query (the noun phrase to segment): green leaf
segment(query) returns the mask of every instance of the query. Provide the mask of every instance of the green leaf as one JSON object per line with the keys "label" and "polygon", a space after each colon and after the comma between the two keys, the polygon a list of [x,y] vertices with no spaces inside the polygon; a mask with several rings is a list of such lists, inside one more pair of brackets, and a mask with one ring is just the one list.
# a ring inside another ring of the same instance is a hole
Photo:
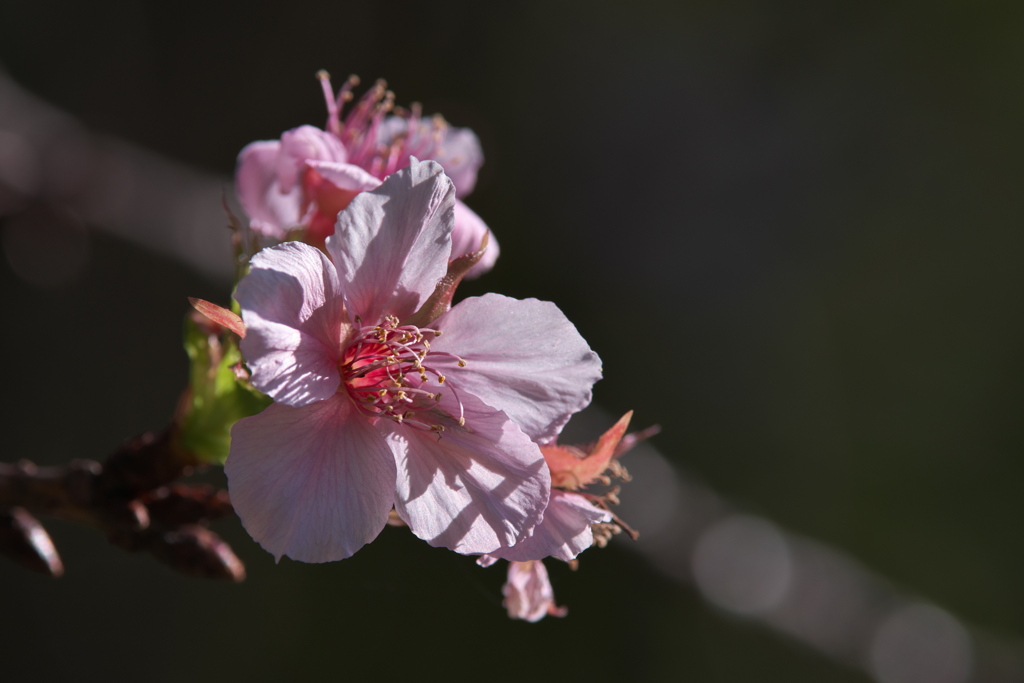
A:
{"label": "green leaf", "polygon": [[195,454],[200,461],[212,464],[222,464],[227,458],[230,446],[230,429],[238,419],[260,413],[272,400],[254,389],[248,381],[239,378],[235,368],[243,361],[235,335],[228,333],[222,335],[210,334],[203,330],[191,318],[185,318],[184,345],[191,362],[189,404],[181,423],[181,442],[183,447]]}

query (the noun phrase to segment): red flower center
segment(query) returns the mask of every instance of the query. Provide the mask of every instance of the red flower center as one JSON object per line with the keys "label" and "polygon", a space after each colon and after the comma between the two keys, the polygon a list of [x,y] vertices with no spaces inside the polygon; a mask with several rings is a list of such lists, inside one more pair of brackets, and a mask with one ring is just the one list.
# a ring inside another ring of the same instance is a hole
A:
{"label": "red flower center", "polygon": [[[443,431],[443,426],[432,422],[423,422],[422,411],[434,411],[442,396],[441,387],[454,391],[446,376],[426,363],[430,350],[430,340],[441,335],[441,331],[408,325],[400,326],[396,317],[389,316],[379,325],[362,327],[342,355],[339,367],[345,388],[356,406],[365,414],[373,418],[386,417],[399,423],[412,425],[436,431]],[[462,404],[459,400],[460,416],[455,420],[463,425]],[[465,366],[465,361],[458,359],[459,367]]]}

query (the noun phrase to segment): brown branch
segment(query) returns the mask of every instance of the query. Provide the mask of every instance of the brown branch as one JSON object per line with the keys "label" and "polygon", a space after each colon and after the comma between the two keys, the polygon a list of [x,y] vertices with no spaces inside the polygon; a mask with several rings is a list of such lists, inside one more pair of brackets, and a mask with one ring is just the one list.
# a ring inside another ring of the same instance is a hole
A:
{"label": "brown branch", "polygon": [[0,463],[0,552],[29,568],[58,577],[64,568],[50,538],[33,514],[51,516],[91,526],[103,532],[111,543],[128,550],[147,552],[178,571],[191,575],[242,581],[245,576],[244,566],[225,542],[204,525],[233,511],[226,492],[207,485],[173,483],[198,465],[192,454],[179,447],[173,428],[158,435],[146,434],[125,444],[102,463],[90,460],[76,460],[59,467],[39,467],[25,460],[15,464]]}

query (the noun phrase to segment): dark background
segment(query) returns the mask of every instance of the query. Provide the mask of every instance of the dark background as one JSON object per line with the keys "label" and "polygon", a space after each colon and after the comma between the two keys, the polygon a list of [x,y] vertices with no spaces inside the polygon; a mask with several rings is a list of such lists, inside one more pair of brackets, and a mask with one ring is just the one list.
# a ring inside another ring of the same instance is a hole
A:
{"label": "dark background", "polygon": [[[615,415],[635,408],[637,425],[662,424],[655,447],[729,497],[793,530],[843,549],[897,584],[1000,636],[1024,636],[1024,502],[1021,498],[1022,337],[1024,6],[1014,3],[857,3],[841,8],[810,2],[636,2],[407,3],[73,2],[13,0],[0,5],[0,62],[18,82],[93,128],[227,178],[243,145],[325,117],[315,71],[387,78],[400,103],[417,102],[478,133],[487,159],[469,203],[493,228],[504,250],[494,273],[464,289],[556,300],[605,361],[594,400]],[[571,615],[533,625],[507,621],[500,606],[501,568],[486,570],[392,528],[348,561],[321,566],[274,562],[230,519],[218,526],[247,564],[250,579],[236,587],[180,577],[148,557],[120,552],[86,529],[50,523],[68,574],[55,582],[0,562],[0,679],[14,681],[347,680],[468,677],[487,680],[863,681],[867,678],[752,623],[729,617],[619,545],[585,554],[579,573],[552,567],[557,596]],[[229,285],[108,235],[93,225],[87,267],[72,281],[39,288],[0,266],[4,300],[4,461],[27,457],[42,463],[106,456],[127,436],[164,426],[187,376],[179,333],[188,295],[226,302]]]}

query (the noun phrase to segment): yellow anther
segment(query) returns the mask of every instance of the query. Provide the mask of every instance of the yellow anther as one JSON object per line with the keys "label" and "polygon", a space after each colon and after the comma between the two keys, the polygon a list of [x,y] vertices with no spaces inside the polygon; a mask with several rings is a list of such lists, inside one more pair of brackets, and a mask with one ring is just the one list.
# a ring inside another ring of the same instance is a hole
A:
{"label": "yellow anther", "polygon": [[461,367],[466,367],[467,363],[463,360],[461,358],[458,362],[458,366]]}
{"label": "yellow anther", "polygon": [[437,380],[439,384],[444,384],[445,380],[446,382],[446,377],[443,375],[439,375]]}

